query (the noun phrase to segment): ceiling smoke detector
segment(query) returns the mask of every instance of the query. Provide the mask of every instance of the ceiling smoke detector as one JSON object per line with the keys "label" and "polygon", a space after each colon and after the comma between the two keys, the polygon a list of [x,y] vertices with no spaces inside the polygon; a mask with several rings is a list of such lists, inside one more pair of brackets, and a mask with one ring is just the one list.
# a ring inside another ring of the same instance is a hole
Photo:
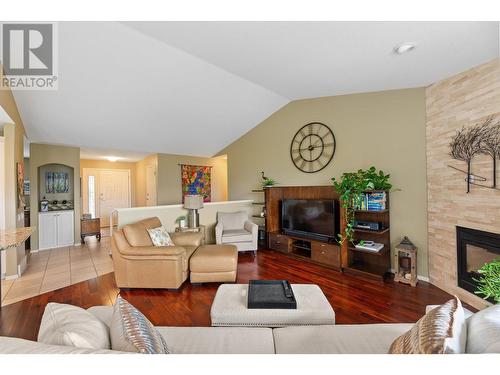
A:
{"label": "ceiling smoke detector", "polygon": [[394,47],[394,51],[395,53],[401,55],[410,52],[416,48],[416,44],[411,42],[404,42],[406,43],[402,43]]}

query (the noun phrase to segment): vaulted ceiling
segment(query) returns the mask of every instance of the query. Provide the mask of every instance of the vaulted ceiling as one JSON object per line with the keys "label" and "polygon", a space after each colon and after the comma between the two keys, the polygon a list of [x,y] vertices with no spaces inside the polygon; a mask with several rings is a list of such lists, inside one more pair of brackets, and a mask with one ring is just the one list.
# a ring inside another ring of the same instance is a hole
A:
{"label": "vaulted ceiling", "polygon": [[[59,26],[59,89],[55,91],[18,91],[14,93],[30,141],[140,152],[159,152],[210,156],[234,141],[290,101],[303,98],[423,86],[498,57],[499,31],[497,22],[127,22],[61,22]],[[418,47],[408,55],[393,54],[394,46],[405,41],[415,42]]]}

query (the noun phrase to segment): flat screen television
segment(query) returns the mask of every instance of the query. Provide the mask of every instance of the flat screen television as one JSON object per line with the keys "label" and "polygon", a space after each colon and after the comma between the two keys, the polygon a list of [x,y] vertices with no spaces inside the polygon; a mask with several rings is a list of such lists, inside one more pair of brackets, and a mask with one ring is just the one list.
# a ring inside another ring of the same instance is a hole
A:
{"label": "flat screen television", "polygon": [[304,200],[286,199],[282,201],[281,220],[282,231],[286,234],[295,235],[306,237],[310,237],[322,240],[334,240],[338,232],[338,202],[335,200]]}

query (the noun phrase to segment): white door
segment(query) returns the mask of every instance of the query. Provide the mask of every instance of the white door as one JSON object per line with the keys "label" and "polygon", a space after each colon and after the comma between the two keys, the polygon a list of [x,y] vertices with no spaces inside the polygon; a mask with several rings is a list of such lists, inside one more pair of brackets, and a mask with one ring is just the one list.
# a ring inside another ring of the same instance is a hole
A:
{"label": "white door", "polygon": [[83,200],[83,212],[87,214],[92,214],[93,217],[99,217],[100,221],[101,227],[109,226],[109,217],[111,212],[117,208],[131,207],[130,171],[125,169],[106,169],[84,168],[83,171],[82,192]]}
{"label": "white door", "polygon": [[146,206],[155,206],[157,203],[156,180],[156,169],[154,165],[147,165],[146,168]]}
{"label": "white door", "polygon": [[98,195],[98,214],[100,218],[101,226],[110,226],[109,218],[112,211],[118,208],[130,207],[129,170],[100,170],[97,187]]}
{"label": "white door", "polygon": [[50,213],[40,213],[39,216],[38,230],[39,234],[39,249],[46,249],[53,248],[57,247],[58,234],[57,233],[57,218],[56,213],[48,212]]}
{"label": "white door", "polygon": [[74,222],[73,211],[66,211],[57,213],[57,246],[68,246],[73,244],[74,240]]}

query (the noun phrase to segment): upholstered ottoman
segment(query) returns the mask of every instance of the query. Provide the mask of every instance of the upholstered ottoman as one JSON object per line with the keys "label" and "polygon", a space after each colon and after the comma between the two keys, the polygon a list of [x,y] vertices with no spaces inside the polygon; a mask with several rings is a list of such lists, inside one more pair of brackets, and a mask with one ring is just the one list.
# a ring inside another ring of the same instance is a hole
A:
{"label": "upholstered ottoman", "polygon": [[221,285],[218,289],[211,308],[211,318],[212,326],[244,326],[277,327],[311,325],[335,325],[335,312],[319,286],[312,284],[291,284],[297,303],[297,309],[247,309],[248,291],[248,284],[232,284],[230,285]]}
{"label": "upholstered ottoman", "polygon": [[235,282],[236,280],[238,257],[237,247],[233,245],[201,245],[190,258],[190,279],[191,283],[222,282]]}

